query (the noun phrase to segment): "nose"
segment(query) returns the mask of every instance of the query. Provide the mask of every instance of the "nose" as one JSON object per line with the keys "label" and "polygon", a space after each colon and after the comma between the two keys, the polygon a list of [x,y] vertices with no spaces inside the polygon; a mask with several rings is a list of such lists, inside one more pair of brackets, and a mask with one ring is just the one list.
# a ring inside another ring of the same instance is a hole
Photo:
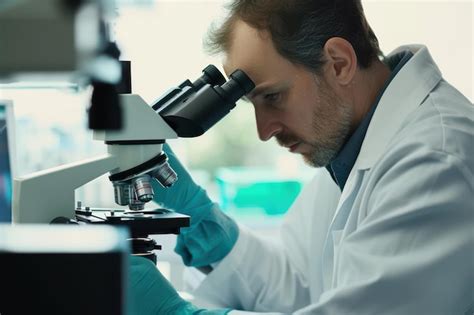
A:
{"label": "nose", "polygon": [[258,136],[261,141],[266,141],[270,139],[275,136],[282,131],[282,126],[280,122],[272,115],[264,110],[255,107],[255,114]]}

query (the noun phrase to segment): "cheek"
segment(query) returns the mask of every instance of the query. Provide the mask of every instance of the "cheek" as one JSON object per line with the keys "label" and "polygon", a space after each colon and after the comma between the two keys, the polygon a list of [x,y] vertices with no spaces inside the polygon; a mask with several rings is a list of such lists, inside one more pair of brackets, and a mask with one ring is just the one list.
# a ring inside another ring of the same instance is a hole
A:
{"label": "cheek", "polygon": [[307,77],[300,80],[295,86],[292,92],[293,104],[298,104],[302,116],[301,119],[306,120],[310,119],[314,116],[314,112],[319,111],[324,106],[323,101],[324,101],[321,96],[321,92],[313,77]]}
{"label": "cheek", "polygon": [[296,122],[295,126],[296,130],[307,131],[311,129],[314,121],[315,115],[318,111],[321,106],[321,98],[314,94],[314,89],[312,93],[312,91],[305,90],[301,90],[300,93],[294,93],[292,98],[289,103],[289,116],[292,116]]}

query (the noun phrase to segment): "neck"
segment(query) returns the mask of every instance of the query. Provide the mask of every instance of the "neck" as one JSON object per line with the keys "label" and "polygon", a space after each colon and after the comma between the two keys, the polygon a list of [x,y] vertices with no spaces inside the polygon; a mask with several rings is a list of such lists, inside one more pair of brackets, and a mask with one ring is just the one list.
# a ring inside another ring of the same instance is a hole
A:
{"label": "neck", "polygon": [[377,97],[391,73],[389,67],[379,60],[373,62],[369,68],[361,70],[357,76],[358,77],[355,81],[353,93],[354,101],[354,113],[353,128],[355,129],[360,123],[372,107]]}

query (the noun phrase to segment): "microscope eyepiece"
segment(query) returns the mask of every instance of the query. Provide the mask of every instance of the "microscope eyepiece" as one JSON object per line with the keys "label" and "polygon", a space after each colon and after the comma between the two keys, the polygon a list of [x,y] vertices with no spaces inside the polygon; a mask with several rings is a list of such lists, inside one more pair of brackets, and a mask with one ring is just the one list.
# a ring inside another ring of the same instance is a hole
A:
{"label": "microscope eyepiece", "polygon": [[244,72],[240,70],[236,70],[230,75],[230,79],[224,84],[221,87],[222,91],[221,93],[223,97],[227,98],[229,103],[234,103],[244,95],[250,92],[256,86],[253,82]]}
{"label": "microscope eyepiece", "polygon": [[200,77],[194,82],[193,83],[194,87],[197,91],[203,87],[204,85],[208,84],[212,86],[225,84],[226,80],[225,78],[218,69],[213,65],[209,65],[201,71],[203,72],[203,73],[201,77]]}
{"label": "microscope eyepiece", "polygon": [[156,103],[153,107],[174,130],[179,137],[196,137],[201,135],[205,132],[232,110],[235,106],[235,102],[243,96],[251,91],[255,86],[252,80],[241,70],[234,71],[227,82],[216,67],[210,65],[203,70],[204,74],[195,82],[193,88],[186,86],[179,86],[183,91],[178,93],[175,88],[172,96],[166,95]]}
{"label": "microscope eyepiece", "polygon": [[237,69],[229,76],[238,83],[239,83],[245,94],[247,94],[255,88],[255,84],[254,83],[248,76],[245,72],[239,69]]}

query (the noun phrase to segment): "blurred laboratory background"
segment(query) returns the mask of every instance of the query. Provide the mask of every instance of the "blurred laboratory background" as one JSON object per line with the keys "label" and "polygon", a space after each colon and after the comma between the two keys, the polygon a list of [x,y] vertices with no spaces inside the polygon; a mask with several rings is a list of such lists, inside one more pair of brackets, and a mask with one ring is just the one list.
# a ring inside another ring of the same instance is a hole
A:
{"label": "blurred laboratory background", "polygon": [[[263,143],[258,138],[251,104],[241,101],[234,110],[200,138],[172,140],[170,144],[181,160],[189,169],[197,182],[201,184],[229,215],[269,237],[274,236],[284,215],[304,184],[316,171],[305,165],[299,156],[290,154],[273,141]],[[222,1],[145,0],[141,1],[122,2],[113,19],[113,34],[122,53],[121,59],[130,60],[132,67],[132,91],[150,104],[169,89],[188,79],[195,80],[207,64],[221,65],[220,56],[208,56],[203,48],[203,40],[211,21],[218,21],[225,13]],[[24,83],[0,85],[0,98],[13,100],[16,123],[16,170],[20,176],[51,167],[92,157],[105,153],[106,149],[103,143],[92,140],[92,132],[88,130],[86,110],[91,91],[59,82],[46,85]],[[472,101],[473,97],[473,1],[380,1],[363,1],[368,20],[378,37],[383,52],[387,54],[400,45],[418,43],[426,44],[440,67],[444,77]],[[115,207],[112,185],[105,175],[76,191],[76,200],[81,200],[83,204],[98,207]],[[172,254],[174,236],[165,236],[167,241],[160,240],[164,250],[161,257],[163,271],[179,289],[183,269],[178,257]]]}

